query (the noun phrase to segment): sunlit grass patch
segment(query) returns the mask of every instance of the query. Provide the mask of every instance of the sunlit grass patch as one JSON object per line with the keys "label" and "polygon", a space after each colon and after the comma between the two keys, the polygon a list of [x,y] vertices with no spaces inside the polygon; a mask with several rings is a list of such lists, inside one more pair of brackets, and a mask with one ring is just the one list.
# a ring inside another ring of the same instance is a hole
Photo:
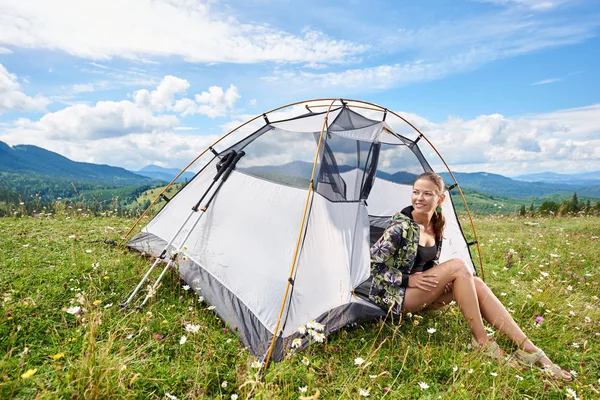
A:
{"label": "sunlit grass patch", "polygon": [[[259,363],[242,346],[234,329],[223,323],[207,305],[172,272],[166,275],[156,294],[141,312],[119,307],[151,264],[151,260],[113,245],[134,221],[112,217],[102,218],[53,216],[46,218],[0,218],[0,348],[0,398],[180,398],[298,398],[318,395],[322,398],[468,398],[472,397],[489,398],[564,398],[574,391],[579,398],[593,398],[600,395],[600,302],[598,298],[600,274],[600,219],[585,217],[529,220],[509,217],[488,217],[475,220],[483,255],[486,281],[530,337],[556,362],[577,375],[572,383],[566,384],[549,379],[539,370],[513,370],[469,349],[471,336],[457,306],[406,317],[401,321],[372,321],[343,329],[301,351],[291,350],[282,362],[272,364],[264,374]],[[496,332],[489,331],[508,352],[515,347]]]}

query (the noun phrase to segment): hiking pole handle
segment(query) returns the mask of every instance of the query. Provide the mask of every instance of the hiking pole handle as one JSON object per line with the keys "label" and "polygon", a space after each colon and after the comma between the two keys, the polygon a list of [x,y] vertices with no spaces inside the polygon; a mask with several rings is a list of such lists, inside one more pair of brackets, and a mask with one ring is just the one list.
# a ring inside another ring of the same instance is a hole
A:
{"label": "hiking pole handle", "polygon": [[236,155],[236,152],[232,150],[232,151],[226,154],[223,158],[217,165],[217,173],[213,179],[210,185],[196,204],[192,208],[193,211],[196,212],[198,211],[202,202],[211,189],[221,176],[228,168],[234,160]]}
{"label": "hiking pole handle", "polygon": [[213,181],[217,181],[234,160],[236,156],[236,152],[237,151],[233,150],[232,151],[228,153],[221,159],[217,165],[217,173],[213,179]]}
{"label": "hiking pole handle", "polygon": [[216,196],[227,179],[236,165],[239,160],[245,155],[245,151],[240,151],[236,156],[228,167],[224,174],[223,173],[222,179],[217,188],[213,193],[205,205],[200,209],[204,212],[206,211],[210,204]]}
{"label": "hiking pole handle", "polygon": [[222,181],[226,181],[229,176],[239,160],[245,155],[245,151],[239,151],[241,152],[237,153],[235,157],[231,163],[229,164],[227,169],[223,175]]}

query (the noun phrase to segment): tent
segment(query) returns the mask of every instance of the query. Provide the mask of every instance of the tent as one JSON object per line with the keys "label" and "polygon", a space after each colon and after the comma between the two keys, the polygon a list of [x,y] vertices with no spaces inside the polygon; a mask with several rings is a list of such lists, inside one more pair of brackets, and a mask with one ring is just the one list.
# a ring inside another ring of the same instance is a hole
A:
{"label": "tent", "polygon": [[[169,201],[148,224],[127,243],[129,247],[166,260],[169,253],[175,255],[180,277],[213,305],[220,318],[239,332],[240,339],[250,352],[265,361],[282,359],[294,339],[306,340],[297,329],[311,320],[323,323],[326,335],[354,321],[386,316],[384,311],[359,294],[357,289],[368,280],[370,272],[369,247],[380,235],[393,214],[410,204],[411,187],[417,174],[433,170],[418,146],[430,141],[401,116],[377,105],[360,101],[339,99],[318,99],[285,106],[256,117],[230,132],[201,153],[189,166],[200,160],[201,168],[190,182],[170,199],[163,192],[152,204],[162,198]],[[451,196],[447,195],[442,208],[447,219],[441,261],[460,256],[476,272],[469,247],[472,243],[467,243],[454,209]],[[462,193],[456,183],[447,189]]]}

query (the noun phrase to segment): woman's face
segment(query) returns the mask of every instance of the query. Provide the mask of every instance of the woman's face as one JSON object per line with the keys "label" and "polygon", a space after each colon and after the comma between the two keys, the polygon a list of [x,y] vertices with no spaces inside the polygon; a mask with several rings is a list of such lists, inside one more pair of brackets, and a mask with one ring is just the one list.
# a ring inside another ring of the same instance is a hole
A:
{"label": "woman's face", "polygon": [[441,205],[443,198],[438,193],[439,190],[434,182],[424,179],[420,179],[414,182],[411,201],[415,211],[429,213],[436,209],[437,206]]}

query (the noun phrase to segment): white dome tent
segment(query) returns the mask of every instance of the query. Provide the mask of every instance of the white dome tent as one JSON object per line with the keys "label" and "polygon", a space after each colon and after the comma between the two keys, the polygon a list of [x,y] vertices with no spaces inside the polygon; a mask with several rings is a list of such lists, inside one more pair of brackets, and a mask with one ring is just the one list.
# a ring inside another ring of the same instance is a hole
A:
{"label": "white dome tent", "polygon": [[[354,321],[385,316],[385,312],[356,290],[370,275],[369,247],[381,234],[393,214],[410,204],[411,185],[420,173],[433,170],[418,146],[421,139],[430,146],[446,164],[427,138],[400,115],[372,103],[342,99],[318,99],[290,104],[257,116],[225,135],[203,152],[182,171],[199,161],[203,166],[193,179],[171,199],[166,198],[166,187],[130,230],[128,236],[146,213],[162,197],[169,203],[126,245],[157,257],[154,266],[171,254],[169,263],[177,261],[181,278],[194,288],[214,307],[221,319],[238,330],[242,343],[257,357],[265,361],[281,359],[295,338],[300,338],[297,328],[312,320],[325,324],[326,335]],[[440,262],[460,256],[476,274],[469,247],[478,241],[471,219],[473,242],[467,243],[456,215],[451,196],[447,195],[442,207],[446,222]],[[411,130],[407,135],[402,128],[395,132],[385,118],[396,118]],[[300,107],[308,112],[277,119],[283,109],[297,111]],[[125,304],[129,303],[151,271],[149,271]],[[254,126],[249,134],[239,135],[242,127]],[[455,181],[447,190],[457,189],[463,201],[462,192]],[[237,134],[237,142],[230,141]]]}

